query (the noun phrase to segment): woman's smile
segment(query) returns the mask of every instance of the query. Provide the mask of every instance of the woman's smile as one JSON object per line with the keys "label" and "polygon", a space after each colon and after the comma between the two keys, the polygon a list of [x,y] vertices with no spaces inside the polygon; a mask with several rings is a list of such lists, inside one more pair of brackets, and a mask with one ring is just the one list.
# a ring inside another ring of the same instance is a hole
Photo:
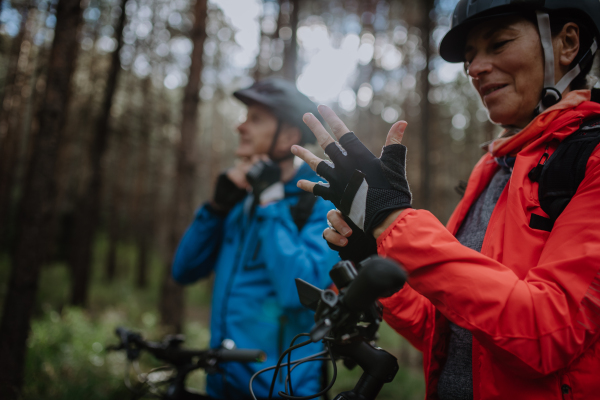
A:
{"label": "woman's smile", "polygon": [[469,34],[465,51],[465,57],[468,61],[468,73],[492,121],[499,124],[525,127],[533,117],[543,85],[543,54],[536,26],[526,19],[517,17],[507,17],[478,25]]}

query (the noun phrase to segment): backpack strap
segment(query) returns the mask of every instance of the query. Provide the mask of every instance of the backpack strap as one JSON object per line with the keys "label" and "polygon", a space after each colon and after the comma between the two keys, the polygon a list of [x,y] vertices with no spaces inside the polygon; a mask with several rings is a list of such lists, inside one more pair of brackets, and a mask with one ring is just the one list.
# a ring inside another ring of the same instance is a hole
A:
{"label": "backpack strap", "polygon": [[600,103],[600,88],[592,88],[591,91],[591,99],[589,99],[593,102]]}
{"label": "backpack strap", "polygon": [[311,193],[307,192],[302,192],[299,196],[298,201],[295,206],[290,206],[290,211],[293,219],[298,229],[298,232],[300,232],[307,222],[310,217],[312,213],[313,208],[316,201],[316,196]]}
{"label": "backpack strap", "polygon": [[584,122],[578,130],[560,143],[556,150],[548,159],[543,166],[539,180],[539,188],[538,193],[541,208],[548,214],[550,220],[545,230],[550,230],[553,224],[569,203],[585,176],[587,161],[596,147],[600,142],[600,118],[595,118]]}

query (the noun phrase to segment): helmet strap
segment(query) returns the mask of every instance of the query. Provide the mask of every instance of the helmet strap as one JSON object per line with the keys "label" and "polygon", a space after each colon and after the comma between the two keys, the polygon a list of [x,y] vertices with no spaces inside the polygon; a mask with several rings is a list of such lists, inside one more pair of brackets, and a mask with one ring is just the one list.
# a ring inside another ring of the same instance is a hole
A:
{"label": "helmet strap", "polygon": [[562,100],[562,94],[576,77],[580,74],[581,70],[592,60],[594,55],[598,49],[598,41],[595,39],[590,47],[576,66],[563,76],[559,82],[555,84],[554,56],[549,14],[541,11],[536,11],[539,32],[544,55],[545,68],[544,69],[544,87],[542,93],[540,102],[536,109],[536,114],[540,113]]}
{"label": "helmet strap", "polygon": [[271,145],[267,154],[268,156],[273,162],[278,163],[294,157],[290,150],[288,154],[284,155],[283,157],[275,158],[274,153],[275,148],[279,137],[281,133],[283,123],[282,119],[278,119],[276,131],[275,131]]}

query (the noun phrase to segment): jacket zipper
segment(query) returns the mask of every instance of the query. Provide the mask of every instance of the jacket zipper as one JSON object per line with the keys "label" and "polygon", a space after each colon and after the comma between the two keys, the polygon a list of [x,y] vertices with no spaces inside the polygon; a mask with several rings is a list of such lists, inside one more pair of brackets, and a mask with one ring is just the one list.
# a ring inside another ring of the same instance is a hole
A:
{"label": "jacket zipper", "polygon": [[550,141],[546,146],[543,154],[540,158],[537,164],[528,174],[528,178],[533,182],[539,182],[543,168],[549,156],[548,150],[550,146]]}
{"label": "jacket zipper", "polygon": [[560,379],[560,389],[562,396],[563,400],[572,400],[573,398],[572,389],[568,375],[564,374]]}
{"label": "jacket zipper", "polygon": [[562,384],[561,386],[561,390],[562,394],[564,400],[571,400],[572,398],[572,393],[571,388],[570,386],[566,384]]}

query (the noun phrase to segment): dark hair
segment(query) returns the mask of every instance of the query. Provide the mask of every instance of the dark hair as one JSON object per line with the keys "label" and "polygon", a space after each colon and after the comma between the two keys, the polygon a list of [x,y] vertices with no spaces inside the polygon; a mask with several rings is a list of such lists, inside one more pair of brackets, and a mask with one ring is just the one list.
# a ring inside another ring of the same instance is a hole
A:
{"label": "dark hair", "polygon": [[[589,50],[595,36],[595,32],[594,25],[587,16],[575,10],[562,10],[558,12],[549,13],[552,36],[558,35],[567,23],[574,23],[578,25],[579,29],[579,33],[580,49],[575,60],[569,67],[574,68],[580,60],[583,55]],[[588,84],[587,79],[588,74],[590,74],[593,63],[593,57],[583,68],[579,75],[571,82],[570,86],[571,90],[586,89]]]}

